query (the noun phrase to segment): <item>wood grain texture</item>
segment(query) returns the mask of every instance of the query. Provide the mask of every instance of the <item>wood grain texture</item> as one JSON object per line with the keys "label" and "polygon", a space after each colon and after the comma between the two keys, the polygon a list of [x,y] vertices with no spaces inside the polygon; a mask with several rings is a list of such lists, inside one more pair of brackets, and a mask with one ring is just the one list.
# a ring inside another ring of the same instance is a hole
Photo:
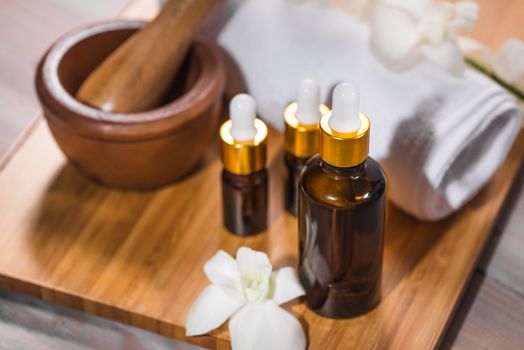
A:
{"label": "wood grain texture", "polygon": [[113,16],[125,2],[125,0],[95,0],[87,1],[55,0],[51,1],[31,0],[1,0],[0,6],[0,155],[6,152],[9,147],[32,119],[39,107],[33,87],[34,72],[38,59],[47,48],[58,36],[80,24]]}
{"label": "wood grain texture", "polygon": [[457,317],[464,320],[460,328],[453,330],[453,326],[443,343],[442,350],[450,349],[463,350],[483,350],[496,349],[519,350],[524,347],[524,301],[521,295],[516,294],[488,276],[484,277],[481,273],[477,273],[474,278],[465,296],[465,300],[469,301],[467,308],[460,308]]}
{"label": "wood grain texture", "polygon": [[[282,209],[282,137],[273,131],[268,144],[271,173],[270,228],[267,233],[244,239],[230,235],[222,227],[220,211],[220,165],[215,148],[210,149],[209,163],[194,175],[174,185],[157,192],[126,192],[111,190],[92,183],[67,164],[50,137],[45,124],[41,122],[0,173],[0,241],[0,285],[35,295],[45,299],[184,340],[184,325],[188,309],[199,291],[208,283],[202,271],[202,264],[220,248],[232,254],[243,245],[268,252],[275,267],[297,263],[296,221]],[[392,207],[386,240],[382,304],[369,314],[355,319],[339,321],[319,317],[297,302],[287,307],[307,326],[310,348],[390,348],[415,349],[432,348],[437,345],[480,253],[522,158],[524,139],[521,135],[507,161],[489,185],[466,207],[452,218],[436,223],[419,222]],[[209,336],[185,339],[207,347],[228,348],[228,335],[225,327]]]}
{"label": "wood grain texture", "polygon": [[85,350],[90,349],[161,350],[196,350],[202,348],[148,332],[140,329],[90,315],[57,305],[48,304],[32,297],[13,293],[0,288],[0,297],[2,301],[0,305],[0,348],[22,350],[49,349]]}
{"label": "wood grain texture", "polygon": [[[522,184],[517,188],[515,188],[516,196],[512,212],[506,220],[502,229],[501,234],[494,247],[491,255],[486,263],[480,267],[486,275],[503,285],[509,288],[516,294],[521,296],[523,303],[524,301],[524,236],[524,189]],[[520,177],[521,183],[523,179],[522,173]]]}
{"label": "wood grain texture", "polygon": [[512,36],[524,41],[524,27],[522,23],[524,19],[524,2],[521,0],[506,0],[502,1],[484,0],[474,0],[479,6],[479,21],[468,35],[480,41],[485,45],[495,51],[506,39]]}

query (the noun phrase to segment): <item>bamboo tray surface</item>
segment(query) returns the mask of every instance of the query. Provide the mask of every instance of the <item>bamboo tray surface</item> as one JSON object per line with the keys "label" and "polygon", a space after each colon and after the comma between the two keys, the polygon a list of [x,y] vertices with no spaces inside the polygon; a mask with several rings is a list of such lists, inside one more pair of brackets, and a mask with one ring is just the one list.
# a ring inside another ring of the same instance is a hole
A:
{"label": "bamboo tray surface", "polygon": [[[272,130],[269,141],[270,179],[270,228],[267,233],[248,238],[240,238],[230,235],[223,229],[221,219],[220,177],[221,165],[218,159],[218,145],[210,148],[206,160],[192,176],[159,191],[131,192],[113,190],[96,184],[77,172],[66,160],[54,142],[42,118],[38,117],[19,142],[0,162],[0,286],[31,294],[41,298],[211,348],[229,349],[227,325],[207,336],[186,339],[184,325],[189,306],[208,283],[202,269],[204,263],[220,248],[234,255],[238,247],[245,245],[268,253],[275,268],[297,264],[297,244],[296,219],[284,212],[282,199],[283,183],[282,136]],[[458,213],[448,219],[435,223],[420,222],[391,206],[386,236],[384,262],[383,299],[378,308],[363,316],[347,320],[334,320],[317,316],[297,300],[285,306],[301,321],[308,335],[310,349],[430,349],[437,346],[472,272],[521,165],[524,152],[524,133],[521,133],[508,158],[485,189]],[[122,13],[124,17],[149,16],[155,13],[153,1],[131,0]]]}
{"label": "bamboo tray surface", "polygon": [[[11,157],[5,160],[0,176],[0,286],[35,295],[41,298],[211,348],[229,349],[227,327],[223,327],[209,336],[185,338],[184,322],[190,305],[208,282],[202,270],[204,263],[220,248],[232,254],[243,245],[268,252],[274,266],[297,265],[297,245],[296,219],[284,212],[282,201],[283,183],[282,136],[272,130],[269,141],[270,177],[270,228],[267,233],[248,238],[235,237],[224,230],[221,223],[220,180],[221,165],[215,147],[211,147],[206,161],[191,177],[158,191],[142,192],[117,191],[96,184],[77,172],[64,158],[52,139],[44,121],[39,118]],[[385,348],[414,349],[434,348],[442,335],[473,269],[520,166],[524,149],[524,135],[521,133],[507,160],[487,187],[465,208],[449,219],[435,223],[420,222],[391,206],[385,245],[383,300],[379,307],[364,316],[347,320],[334,320],[317,316],[297,300],[286,307],[300,319],[307,332],[311,349]]]}

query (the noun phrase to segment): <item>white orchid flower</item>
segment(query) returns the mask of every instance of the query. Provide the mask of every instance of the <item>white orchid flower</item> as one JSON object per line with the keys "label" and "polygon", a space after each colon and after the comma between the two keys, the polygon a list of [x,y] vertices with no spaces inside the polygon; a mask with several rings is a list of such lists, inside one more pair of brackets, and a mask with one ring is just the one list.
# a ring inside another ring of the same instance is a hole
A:
{"label": "white orchid flower", "polygon": [[510,38],[501,45],[493,60],[493,67],[495,72],[499,77],[512,84],[522,86],[524,82],[524,42],[516,38]]}
{"label": "white orchid flower", "polygon": [[462,1],[454,3],[442,2],[435,3],[430,0],[384,0],[373,12],[371,19],[371,47],[377,58],[388,68],[399,71],[405,70],[417,63],[424,58],[436,64],[453,75],[460,75],[464,69],[464,60],[455,36],[458,31],[469,29],[476,22],[478,15],[478,4],[468,1]]}
{"label": "white orchid flower", "polygon": [[285,267],[272,272],[272,266],[266,254],[242,246],[237,252],[236,260],[224,251],[220,250],[205,264],[204,271],[211,284],[204,289],[191,307],[186,322],[186,336],[192,336],[203,335],[218,327],[231,317],[229,324],[229,330],[233,349],[252,350],[264,350],[268,349],[277,350],[300,350],[306,348],[306,338],[303,330],[297,319],[278,305],[304,295],[304,291],[298,279],[296,271],[293,267]]}
{"label": "white orchid flower", "polygon": [[459,45],[461,49],[466,55],[467,62],[475,69],[491,78],[505,88],[521,101],[524,101],[524,42],[516,38],[510,38],[503,42],[495,54],[488,48],[477,40],[465,37],[459,37]]}
{"label": "white orchid flower", "polygon": [[324,0],[328,4],[349,13],[358,19],[365,20],[369,18],[373,10],[380,2],[380,0]]}

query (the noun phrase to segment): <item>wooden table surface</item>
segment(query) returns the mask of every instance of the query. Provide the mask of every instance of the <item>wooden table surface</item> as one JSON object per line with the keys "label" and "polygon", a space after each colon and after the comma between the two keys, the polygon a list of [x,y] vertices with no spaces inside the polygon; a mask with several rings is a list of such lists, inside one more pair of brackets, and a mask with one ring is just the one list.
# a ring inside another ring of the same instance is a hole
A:
{"label": "wooden table surface", "polygon": [[[507,205],[506,218],[502,220],[493,234],[493,238],[443,344],[443,348],[475,349],[492,348],[503,349],[522,348],[524,340],[524,275],[521,271],[524,264],[522,252],[524,248],[524,196],[520,182],[514,186],[512,200]],[[4,150],[25,125],[22,116],[29,120],[38,108],[32,90],[32,74],[34,66],[42,51],[55,36],[80,22],[99,17],[109,17],[118,9],[120,1],[105,2],[99,1],[83,5],[79,2],[71,4],[64,0],[58,1],[4,1],[0,2],[0,36],[2,48],[0,52],[0,139]],[[176,348],[183,349],[192,347],[154,334],[12,293],[0,291],[0,348],[17,349],[75,349],[92,348],[159,349]],[[481,21],[474,35],[495,48],[506,37],[512,34],[524,40],[524,1],[506,0],[502,6],[499,2],[483,0],[481,4]],[[82,6],[95,9],[88,13]]]}

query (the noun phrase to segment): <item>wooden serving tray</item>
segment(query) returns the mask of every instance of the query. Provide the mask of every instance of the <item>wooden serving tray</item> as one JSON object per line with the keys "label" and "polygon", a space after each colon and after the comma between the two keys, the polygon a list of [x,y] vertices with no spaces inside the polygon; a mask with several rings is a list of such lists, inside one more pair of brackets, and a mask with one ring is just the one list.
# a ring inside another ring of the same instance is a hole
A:
{"label": "wooden serving tray", "polygon": [[[221,224],[220,174],[221,168],[216,147],[211,147],[206,161],[193,175],[176,184],[154,192],[130,192],[113,190],[96,184],[79,173],[68,163],[54,142],[44,122],[39,116],[12,150],[0,162],[0,286],[26,293],[54,302],[211,348],[230,349],[227,325],[205,337],[185,338],[184,322],[190,305],[208,282],[202,271],[203,264],[220,248],[232,254],[242,245],[267,252],[276,268],[297,263],[297,242],[296,219],[284,212],[282,201],[283,185],[282,136],[272,130],[269,141],[270,179],[270,228],[267,233],[248,238],[239,238],[226,233]],[[368,348],[429,349],[437,346],[474,268],[522,162],[524,151],[524,133],[521,133],[507,160],[486,188],[455,216],[437,223],[420,222],[393,207],[390,212],[386,239],[384,263],[383,300],[379,307],[364,316],[348,320],[333,320],[317,316],[297,300],[286,306],[302,323],[307,333],[310,349],[364,349]],[[120,16],[131,18],[153,16],[157,9],[153,0],[130,0]]]}
{"label": "wooden serving tray", "polygon": [[[248,238],[239,238],[226,232],[221,223],[220,173],[222,169],[215,146],[211,147],[206,162],[192,176],[159,191],[131,192],[113,190],[96,184],[82,175],[68,163],[54,142],[43,119],[38,118],[15,150],[0,165],[0,286],[31,294],[41,298],[211,348],[229,349],[227,325],[208,336],[185,338],[184,324],[189,307],[199,293],[208,283],[202,269],[205,262],[220,248],[234,255],[238,247],[245,245],[268,253],[275,267],[297,264],[297,240],[296,219],[285,212],[282,205],[283,183],[282,135],[272,130],[269,138],[270,188],[270,228],[266,233]],[[391,208],[386,236],[382,303],[369,314],[349,320],[334,320],[317,316],[298,301],[286,306],[303,324],[308,336],[310,349],[358,349],[369,348],[428,349],[436,347],[451,317],[521,164],[524,147],[524,134],[521,133],[507,160],[486,188],[464,208],[451,218],[436,223],[420,222],[395,208]]]}

